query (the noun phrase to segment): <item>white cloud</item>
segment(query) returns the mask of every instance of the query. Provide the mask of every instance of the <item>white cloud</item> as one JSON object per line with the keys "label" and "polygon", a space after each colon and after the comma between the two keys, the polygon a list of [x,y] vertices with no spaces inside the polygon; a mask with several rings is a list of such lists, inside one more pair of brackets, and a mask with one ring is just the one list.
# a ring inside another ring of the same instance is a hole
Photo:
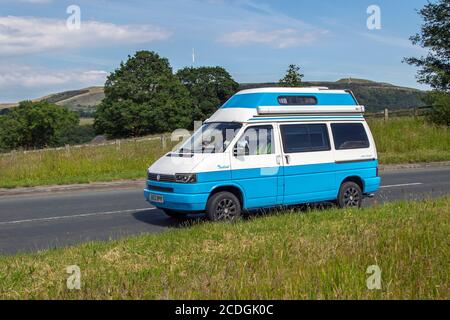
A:
{"label": "white cloud", "polygon": [[285,29],[280,29],[267,31],[247,30],[236,31],[226,34],[219,38],[219,42],[235,46],[242,45],[252,44],[256,43],[267,44],[277,48],[288,48],[310,43],[315,41],[320,36],[326,33],[326,31],[319,30],[302,32],[302,31],[290,28]]}
{"label": "white cloud", "polygon": [[96,85],[103,85],[109,72],[101,70],[86,70],[80,69],[58,70],[43,68],[39,68],[26,65],[0,65],[0,91],[12,88],[17,91],[19,88],[30,89],[47,89],[53,87],[62,87],[66,85],[69,85],[74,88]]}
{"label": "white cloud", "polygon": [[[317,40],[329,32],[328,30],[314,26],[303,21],[272,9],[269,5],[257,3],[247,0],[242,0],[232,4],[234,12],[231,16],[231,20],[228,21],[227,32],[218,37],[218,42],[233,46],[238,46],[252,44],[263,44],[277,48],[287,48],[299,46],[311,43]],[[245,19],[235,20],[237,10],[242,12],[237,16],[245,16]],[[223,4],[225,8],[229,2],[224,0]]]}
{"label": "white cloud", "polygon": [[127,43],[145,43],[167,39],[172,34],[168,31],[161,28],[149,25],[119,25],[111,23],[106,23],[94,21],[82,21],[80,30],[69,30],[66,26],[66,20],[46,19],[47,18],[28,17],[5,16],[0,18],[0,55],[10,55],[34,53],[58,49],[68,49],[82,47],[86,46],[91,47],[122,44]]}

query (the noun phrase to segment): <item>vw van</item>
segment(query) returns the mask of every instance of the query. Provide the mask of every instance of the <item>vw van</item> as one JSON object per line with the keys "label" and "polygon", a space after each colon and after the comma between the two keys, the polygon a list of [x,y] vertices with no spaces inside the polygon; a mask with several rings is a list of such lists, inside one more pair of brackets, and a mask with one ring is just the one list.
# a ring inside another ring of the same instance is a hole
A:
{"label": "vw van", "polygon": [[360,105],[350,90],[332,90],[322,87],[311,88],[267,88],[243,90],[237,93],[227,101],[188,139],[173,151],[160,158],[148,168],[148,177],[144,195],[148,202],[172,217],[180,217],[189,213],[205,212],[212,221],[237,219],[244,211],[261,208],[330,201],[334,202],[340,207],[360,207],[364,197],[373,195],[380,185],[376,147],[369,128],[363,116],[364,106]]}

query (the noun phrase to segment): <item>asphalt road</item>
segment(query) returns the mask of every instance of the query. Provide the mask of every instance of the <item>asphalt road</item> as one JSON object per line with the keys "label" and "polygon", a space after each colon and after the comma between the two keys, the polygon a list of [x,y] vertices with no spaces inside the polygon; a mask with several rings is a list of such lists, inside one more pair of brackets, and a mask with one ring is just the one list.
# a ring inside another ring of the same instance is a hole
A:
{"label": "asphalt road", "polygon": [[[79,192],[45,195],[0,197],[0,254],[10,254],[25,251],[34,251],[84,242],[94,240],[108,240],[136,234],[161,232],[170,228],[181,227],[193,219],[201,219],[199,215],[192,216],[181,222],[167,217],[159,210],[153,208],[144,201],[142,189],[131,189],[127,190]],[[373,199],[366,199],[365,205],[401,199],[421,199],[446,195],[450,195],[450,167],[436,167],[424,169],[409,169],[381,172],[382,180],[382,188]]]}

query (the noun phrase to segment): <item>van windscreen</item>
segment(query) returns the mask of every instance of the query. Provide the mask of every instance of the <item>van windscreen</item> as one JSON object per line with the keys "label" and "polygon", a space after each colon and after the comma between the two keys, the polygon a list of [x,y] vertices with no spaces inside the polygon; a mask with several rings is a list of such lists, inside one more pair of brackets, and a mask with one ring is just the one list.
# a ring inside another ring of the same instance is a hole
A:
{"label": "van windscreen", "polygon": [[177,151],[179,153],[220,153],[224,152],[242,126],[242,123],[230,122],[215,122],[205,124],[198,129]]}

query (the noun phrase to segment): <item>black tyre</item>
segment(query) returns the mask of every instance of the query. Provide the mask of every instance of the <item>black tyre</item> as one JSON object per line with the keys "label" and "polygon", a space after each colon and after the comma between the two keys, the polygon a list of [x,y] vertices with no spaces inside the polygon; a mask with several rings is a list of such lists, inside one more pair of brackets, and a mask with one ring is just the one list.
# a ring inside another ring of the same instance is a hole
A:
{"label": "black tyre", "polygon": [[175,219],[181,219],[185,218],[187,214],[182,212],[175,211],[167,209],[162,209],[163,212],[168,216]]}
{"label": "black tyre", "polygon": [[212,221],[230,221],[238,219],[241,217],[241,205],[239,200],[234,194],[229,192],[223,191],[215,194],[209,198],[206,209],[208,217]]}
{"label": "black tyre", "polygon": [[338,206],[342,208],[353,207],[361,207],[363,196],[361,188],[357,183],[351,181],[347,181],[342,184],[339,191],[337,202]]}

